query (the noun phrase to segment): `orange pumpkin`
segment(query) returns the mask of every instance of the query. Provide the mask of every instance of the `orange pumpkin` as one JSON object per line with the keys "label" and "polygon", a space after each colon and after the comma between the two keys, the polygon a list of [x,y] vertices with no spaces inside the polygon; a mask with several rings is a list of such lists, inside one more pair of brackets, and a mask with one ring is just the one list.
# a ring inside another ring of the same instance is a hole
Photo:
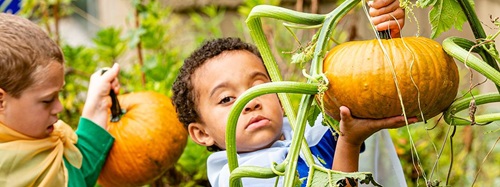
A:
{"label": "orange pumpkin", "polygon": [[175,164],[181,155],[187,143],[187,132],[181,123],[177,119],[176,112],[169,98],[162,94],[153,92],[137,92],[118,96],[118,108],[125,109],[117,121],[108,123],[108,132],[114,136],[115,140],[98,180],[98,183],[103,186],[141,186],[150,183],[160,177],[164,172]]}
{"label": "orange pumpkin", "polygon": [[459,77],[458,70],[453,58],[444,52],[440,44],[433,40],[422,37],[406,37],[404,38],[382,39],[381,41],[388,54],[385,56],[381,46],[377,40],[347,42],[334,47],[327,54],[323,64],[323,70],[329,81],[329,86],[323,97],[326,113],[335,119],[340,121],[339,106],[347,106],[354,117],[376,119],[402,115],[402,107],[396,86],[395,79],[400,92],[407,117],[415,116],[421,118],[421,111],[426,120],[437,115],[449,106],[455,98],[458,91]]}

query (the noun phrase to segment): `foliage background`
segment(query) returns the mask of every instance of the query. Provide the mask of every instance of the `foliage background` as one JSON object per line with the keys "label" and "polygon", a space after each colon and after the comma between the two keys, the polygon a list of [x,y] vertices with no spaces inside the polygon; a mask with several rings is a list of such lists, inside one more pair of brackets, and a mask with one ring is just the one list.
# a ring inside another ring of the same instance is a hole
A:
{"label": "foliage background", "polygon": [[[239,37],[251,42],[244,20],[253,6],[260,4],[280,5],[280,0],[247,0],[233,11],[223,7],[211,5],[194,9],[184,10],[183,14],[188,15],[188,19],[179,17],[177,12],[155,1],[130,0],[133,9],[127,22],[133,27],[128,29],[117,27],[99,28],[92,40],[90,46],[70,45],[59,36],[66,31],[58,29],[59,21],[78,12],[71,0],[25,0],[20,15],[27,17],[36,22],[49,33],[60,45],[64,52],[66,60],[66,84],[60,96],[65,109],[59,117],[70,124],[76,125],[83,106],[90,75],[99,68],[109,66],[116,62],[121,64],[120,80],[122,85],[121,93],[125,93],[144,90],[153,90],[171,97],[171,85],[185,57],[205,40],[225,36]],[[429,120],[427,124],[418,124],[396,130],[390,130],[402,163],[409,186],[425,186],[425,177],[436,186],[442,186],[448,179],[451,186],[471,186],[476,179],[474,184],[478,186],[492,186],[500,183],[500,173],[497,168],[500,164],[499,148],[495,147],[500,124],[498,122],[484,127],[474,126],[465,126],[457,128],[452,139],[450,127],[437,119]],[[300,69],[307,68],[307,64],[303,67],[298,64],[288,64],[293,53],[301,46],[306,45],[314,32],[291,29],[298,38],[297,42],[288,30],[283,27],[281,22],[272,20],[264,20],[264,27],[273,51],[282,71],[285,80],[304,80]],[[204,148],[189,141],[184,153],[174,168],[170,170],[159,180],[149,186],[209,186],[206,177],[206,158],[210,153]],[[346,20],[334,33],[332,47],[336,43],[363,38],[368,27],[362,28]],[[230,16],[231,26],[234,30],[230,35],[222,32],[222,22],[228,18],[227,11],[238,12]],[[469,72],[462,67],[461,71],[463,87],[468,87]],[[415,168],[415,160],[417,155],[424,170]],[[411,152],[410,138],[417,149],[417,154]],[[351,13],[351,18],[363,19],[359,14]],[[482,111],[496,110],[500,107],[491,107]],[[322,7],[323,10],[330,10],[335,7]],[[419,24],[427,24],[425,19]],[[485,156],[491,151],[490,157]],[[449,139],[454,142],[451,146]],[[475,88],[476,93],[481,91]],[[358,7],[357,12],[362,11]],[[415,23],[406,22],[410,25]]]}

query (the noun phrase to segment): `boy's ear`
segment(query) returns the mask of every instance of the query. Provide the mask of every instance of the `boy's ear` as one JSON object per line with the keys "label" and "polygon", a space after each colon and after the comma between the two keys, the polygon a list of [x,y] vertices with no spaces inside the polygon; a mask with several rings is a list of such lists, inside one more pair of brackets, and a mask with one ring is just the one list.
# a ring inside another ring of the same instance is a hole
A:
{"label": "boy's ear", "polygon": [[214,145],[214,140],[205,130],[204,126],[200,123],[194,122],[196,123],[190,123],[188,127],[188,130],[189,134],[193,140],[195,142],[200,145],[208,147]]}

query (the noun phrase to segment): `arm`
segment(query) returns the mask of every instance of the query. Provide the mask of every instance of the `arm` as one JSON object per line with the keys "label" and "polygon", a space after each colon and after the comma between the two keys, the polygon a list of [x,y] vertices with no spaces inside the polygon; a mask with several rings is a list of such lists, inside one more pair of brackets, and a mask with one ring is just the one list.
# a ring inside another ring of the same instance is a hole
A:
{"label": "arm", "polygon": [[86,186],[94,186],[107,157],[109,151],[113,145],[114,139],[106,130],[109,119],[109,109],[111,105],[111,100],[109,94],[112,89],[116,94],[119,90],[119,86],[117,78],[119,70],[118,64],[114,64],[113,67],[104,73],[100,71],[96,72],[91,76],[86,100],[77,130],[78,139],[77,146],[80,150],[83,156],[83,161],[82,166],[79,170],[80,175],[76,175],[81,179],[75,181],[85,180]]}
{"label": "arm", "polygon": [[108,132],[91,121],[87,119],[82,117],[80,120],[76,133],[78,136],[78,141],[76,145],[81,152],[83,156],[83,160],[81,168],[79,170],[78,174],[74,174],[74,178],[81,178],[74,181],[68,181],[72,184],[77,181],[81,185],[73,185],[76,186],[81,186],[83,180],[88,187],[93,187],[96,183],[98,177],[103,166],[105,162],[109,151],[113,145],[114,139]]}
{"label": "arm", "polygon": [[405,19],[405,12],[400,6],[399,0],[374,0],[368,2],[369,7],[370,5],[369,13],[372,21],[378,31],[389,30],[392,38],[400,37],[400,30],[404,27]]}

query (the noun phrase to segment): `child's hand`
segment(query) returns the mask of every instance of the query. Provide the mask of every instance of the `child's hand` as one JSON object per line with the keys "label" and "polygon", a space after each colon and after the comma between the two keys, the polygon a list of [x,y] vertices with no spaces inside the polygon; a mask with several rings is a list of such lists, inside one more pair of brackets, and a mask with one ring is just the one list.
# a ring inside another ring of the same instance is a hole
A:
{"label": "child's hand", "polygon": [[378,31],[390,30],[391,37],[395,38],[396,37],[400,37],[400,30],[403,28],[405,20],[405,14],[404,10],[400,6],[399,0],[374,0],[368,2],[369,7],[370,5],[369,13],[371,17],[371,20],[375,26]]}
{"label": "child's hand", "polygon": [[[359,155],[362,143],[370,136],[381,129],[396,128],[404,126],[406,124],[403,116],[399,116],[376,120],[368,119],[358,119],[351,116],[350,110],[343,105],[340,109],[341,122],[340,120],[340,135],[338,139],[332,169],[345,172],[351,172],[358,171],[359,159]],[[416,116],[408,119],[409,124],[417,122]]]}
{"label": "child's hand", "polygon": [[[404,118],[404,116],[399,116],[382,119],[377,120],[367,119],[358,119],[351,116],[350,110],[347,107],[343,106],[340,109],[340,117],[341,115],[340,128],[341,134],[339,138],[342,138],[347,144],[360,147],[363,142],[370,136],[376,132],[382,129],[398,128],[406,125]],[[413,117],[408,119],[409,124],[417,122],[417,117]]]}
{"label": "child's hand", "polygon": [[96,72],[91,76],[88,89],[87,98],[83,109],[82,116],[92,121],[107,130],[107,124],[110,115],[108,112],[111,106],[111,100],[109,94],[111,89],[118,94],[120,86],[117,78],[119,70],[119,65],[115,63],[112,68],[108,69],[104,74],[101,70]]}

